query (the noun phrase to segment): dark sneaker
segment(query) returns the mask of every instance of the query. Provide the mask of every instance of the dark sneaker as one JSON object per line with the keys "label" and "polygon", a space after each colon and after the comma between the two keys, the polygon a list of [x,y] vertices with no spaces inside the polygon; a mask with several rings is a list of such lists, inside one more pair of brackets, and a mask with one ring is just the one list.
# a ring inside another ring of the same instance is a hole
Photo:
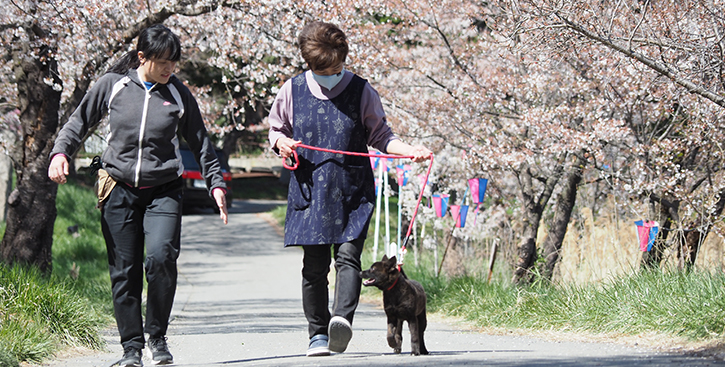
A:
{"label": "dark sneaker", "polygon": [[329,348],[331,352],[341,353],[345,351],[352,336],[352,328],[350,322],[341,316],[333,316],[330,321],[328,326],[329,342]]}
{"label": "dark sneaker", "polygon": [[152,356],[152,363],[156,365],[164,365],[173,364],[173,357],[169,351],[168,348],[165,335],[160,337],[149,338],[148,342],[148,346],[151,352]]}
{"label": "dark sneaker", "polygon": [[330,350],[328,347],[328,336],[326,335],[319,334],[314,336],[310,340],[309,347],[308,347],[306,355],[311,357],[314,356],[330,356]]}
{"label": "dark sneaker", "polygon": [[124,353],[123,358],[116,363],[120,367],[142,367],[143,365],[141,360],[142,358],[142,354],[141,349],[130,347],[126,347],[128,348],[124,348]]}

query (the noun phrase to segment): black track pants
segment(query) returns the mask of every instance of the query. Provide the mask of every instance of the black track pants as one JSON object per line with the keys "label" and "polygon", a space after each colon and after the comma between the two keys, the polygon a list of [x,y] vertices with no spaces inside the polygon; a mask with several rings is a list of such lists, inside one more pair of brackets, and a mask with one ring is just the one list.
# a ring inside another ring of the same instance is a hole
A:
{"label": "black track pants", "polygon": [[[307,245],[303,246],[304,251],[302,277],[302,287],[303,309],[308,321],[308,330],[310,338],[318,334],[327,335],[328,324],[331,316],[341,316],[345,318],[352,324],[354,313],[358,305],[361,288],[361,279],[359,275],[361,268],[361,256],[365,239],[357,239],[352,241],[333,245]],[[330,265],[332,258],[331,249],[334,254],[334,265],[336,270],[335,289],[332,312],[329,311],[328,282],[327,277],[330,270]]]}
{"label": "black track pants", "polygon": [[[138,189],[119,182],[102,208],[102,230],[106,241],[115,315],[123,347],[143,348],[145,343],[144,331],[152,337],[162,336],[166,334],[170,314],[176,289],[177,275],[176,263],[180,249],[181,213],[183,181],[179,179],[153,188]],[[144,330],[142,316],[142,296],[144,267],[148,285],[146,311],[146,323]],[[144,261],[144,243],[146,248],[146,255]]]}

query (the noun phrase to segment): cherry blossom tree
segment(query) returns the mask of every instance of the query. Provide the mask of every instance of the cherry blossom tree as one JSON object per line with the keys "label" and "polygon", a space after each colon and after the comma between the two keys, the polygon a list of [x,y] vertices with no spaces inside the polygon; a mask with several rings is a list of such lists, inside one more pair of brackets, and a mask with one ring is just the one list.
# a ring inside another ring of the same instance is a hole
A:
{"label": "cherry blossom tree", "polygon": [[4,10],[0,17],[0,41],[3,45],[4,57],[0,59],[0,99],[2,103],[3,121],[16,121],[12,118],[18,114],[20,130],[14,146],[5,141],[5,147],[15,163],[17,185],[10,197],[6,231],[0,247],[0,256],[5,262],[35,264],[45,271],[51,271],[52,224],[56,216],[55,205],[56,186],[47,179],[47,166],[53,138],[58,129],[68,118],[92,83],[118,57],[133,48],[134,39],[143,28],[156,23],[165,23],[181,36],[186,54],[206,56],[205,64],[220,71],[222,80],[217,80],[226,90],[228,97],[221,107],[204,95],[213,90],[208,87],[195,88],[206,113],[209,132],[223,134],[246,128],[244,118],[253,118],[259,121],[265,105],[269,105],[281,82],[304,66],[294,45],[295,30],[310,19],[345,21],[352,14],[338,11],[352,5],[339,2],[326,4],[315,1],[161,1],[157,2],[78,0],[59,3],[43,1],[8,1],[0,2]]}
{"label": "cherry blossom tree", "polygon": [[719,2],[709,1],[618,1],[586,2],[522,1],[531,18],[530,31],[545,37],[556,37],[572,47],[589,47],[607,50],[618,63],[613,72],[623,71],[631,75],[631,80],[647,81],[647,89],[631,88],[631,84],[609,85],[614,101],[628,114],[626,119],[637,144],[629,152],[630,163],[622,166],[613,174],[622,178],[622,189],[653,203],[655,208],[641,217],[660,218],[664,225],[654,249],[643,257],[643,266],[657,266],[662,259],[663,248],[673,245],[685,266],[691,266],[695,261],[699,247],[717,222],[721,221],[725,200],[725,183],[723,179],[723,119],[725,100],[723,72],[725,20]]}
{"label": "cherry blossom tree", "polygon": [[45,272],[51,271],[51,252],[53,223],[56,215],[55,202],[57,186],[47,179],[47,167],[53,139],[61,122],[67,120],[95,77],[106,68],[109,60],[125,50],[142,28],[152,24],[162,22],[176,14],[191,16],[209,12],[209,7],[196,8],[190,5],[179,5],[169,8],[160,6],[156,9],[139,12],[144,6],[140,4],[98,1],[93,0],[61,3],[38,1],[2,1],[3,12],[0,16],[0,37],[5,55],[0,62],[0,98],[6,106],[5,112],[19,111],[20,130],[16,146],[5,146],[14,163],[17,183],[8,200],[7,226],[0,248],[0,256],[5,262],[34,264]]}
{"label": "cherry blossom tree", "polygon": [[[139,30],[152,23],[163,22],[180,34],[186,55],[179,72],[192,78],[213,75],[213,80],[193,86],[211,132],[224,137],[261,131],[266,110],[283,82],[306,68],[295,46],[296,33],[310,19],[339,23],[348,36],[352,48],[346,67],[368,79],[382,96],[392,128],[409,143],[424,143],[438,153],[431,180],[438,191],[464,193],[467,178],[484,177],[491,179],[492,211],[516,231],[514,282],[530,282],[541,249],[544,260],[541,274],[550,278],[582,184],[599,180],[606,183],[608,192],[654,205],[649,213],[630,213],[666,223],[658,246],[677,243],[687,261],[694,262],[697,247],[721,217],[723,208],[722,40],[723,18],[712,3],[705,1],[651,3],[647,1],[572,1],[530,0],[475,2],[461,0],[421,1],[417,0],[293,1],[231,1],[153,2],[78,0],[62,3],[5,1],[0,21],[0,38],[6,54],[0,61],[0,100],[5,122],[17,110],[22,130],[13,153],[19,180],[0,253],[5,260],[49,264],[50,233],[40,231],[54,221],[55,187],[45,177],[50,140],[95,79],[121,54],[130,49]],[[31,210],[44,212],[37,229],[23,220]],[[543,242],[536,243],[542,222],[549,231]],[[404,193],[407,210],[413,207],[415,194]],[[657,247],[647,262],[657,264],[662,250]],[[432,220],[430,211],[424,211],[422,221]]]}
{"label": "cherry blossom tree", "polygon": [[527,1],[474,3],[463,1],[417,2],[388,2],[385,11],[354,29],[365,52],[357,55],[388,102],[391,119],[398,129],[439,147],[452,145],[468,153],[466,164],[456,169],[448,168],[438,187],[451,188],[471,175],[489,175],[502,182],[500,195],[509,196],[518,191],[514,218],[522,222],[514,281],[526,280],[537,256],[536,234],[551,196],[558,195],[553,205],[554,216],[544,248],[545,274],[553,269],[582,175],[597,175],[610,185],[609,189],[627,200],[641,200],[657,206],[650,213],[633,211],[629,214],[666,223],[655,251],[645,254],[644,263],[658,263],[669,232],[677,232],[667,240],[679,247],[684,262],[693,263],[699,245],[721,217],[723,204],[722,161],[722,17],[710,1],[651,3],[646,1],[588,2]]}
{"label": "cherry blossom tree", "polygon": [[[528,35],[517,33],[517,26],[525,17],[498,3],[485,5],[462,1],[420,2],[390,2],[390,11],[382,22],[366,24],[360,30],[365,32],[364,42],[372,52],[367,57],[373,76],[380,75],[381,94],[390,101],[390,114],[398,129],[438,147],[451,145],[466,153],[467,159],[457,168],[446,167],[448,182],[438,182],[441,189],[451,188],[471,177],[484,176],[495,179],[503,197],[518,197],[517,201],[506,201],[520,226],[514,282],[531,281],[531,272],[538,255],[536,239],[543,216],[564,177],[579,177],[605,142],[619,139],[627,133],[623,122],[611,110],[611,104],[601,101],[607,97],[597,90],[597,80],[585,68],[586,64],[573,55],[569,58],[552,58],[553,47],[542,44]],[[558,194],[568,196],[556,204],[562,211],[561,225],[554,227],[559,244],[565,233],[578,187],[575,179],[567,191]]]}

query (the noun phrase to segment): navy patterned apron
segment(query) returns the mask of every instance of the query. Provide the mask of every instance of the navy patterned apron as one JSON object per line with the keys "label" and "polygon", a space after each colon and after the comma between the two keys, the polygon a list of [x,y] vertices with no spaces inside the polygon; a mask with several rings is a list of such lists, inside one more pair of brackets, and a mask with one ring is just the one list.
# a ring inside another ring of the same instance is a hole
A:
{"label": "navy patterned apron", "polygon": [[[355,156],[298,148],[299,166],[293,171],[290,179],[285,227],[285,246],[302,245],[336,244],[366,237],[369,223],[373,212],[375,199],[374,178],[369,158],[364,156]],[[361,95],[367,81],[356,75],[340,95],[330,100],[321,100],[312,95],[308,88],[304,73],[293,78],[293,138],[311,146],[336,150],[367,153],[367,134],[363,124],[360,108]]]}

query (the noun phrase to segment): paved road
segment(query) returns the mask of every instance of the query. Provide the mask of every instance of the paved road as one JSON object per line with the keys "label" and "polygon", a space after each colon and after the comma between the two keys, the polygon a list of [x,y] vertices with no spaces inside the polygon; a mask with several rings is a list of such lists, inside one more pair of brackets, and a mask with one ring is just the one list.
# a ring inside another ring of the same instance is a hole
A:
{"label": "paved road", "polygon": [[[178,366],[459,366],[467,365],[506,366],[712,366],[725,364],[712,359],[691,357],[659,352],[645,348],[602,343],[556,342],[527,337],[487,335],[468,331],[443,322],[430,321],[426,335],[426,343],[431,355],[415,357],[408,354],[394,355],[385,340],[385,315],[378,306],[361,304],[353,324],[354,336],[346,352],[328,357],[309,358],[304,355],[307,344],[306,322],[302,313],[300,283],[301,251],[295,248],[283,249],[281,234],[260,214],[277,204],[273,202],[235,202],[228,226],[224,226],[213,213],[183,216],[182,252],[179,261],[180,279],[169,331],[169,345]],[[48,367],[109,366],[120,357],[121,351],[115,331],[111,329],[106,336],[109,350],[97,354],[61,359],[43,365]],[[409,334],[404,334],[404,353],[410,353]],[[150,360],[145,357],[144,364],[151,365]]]}

